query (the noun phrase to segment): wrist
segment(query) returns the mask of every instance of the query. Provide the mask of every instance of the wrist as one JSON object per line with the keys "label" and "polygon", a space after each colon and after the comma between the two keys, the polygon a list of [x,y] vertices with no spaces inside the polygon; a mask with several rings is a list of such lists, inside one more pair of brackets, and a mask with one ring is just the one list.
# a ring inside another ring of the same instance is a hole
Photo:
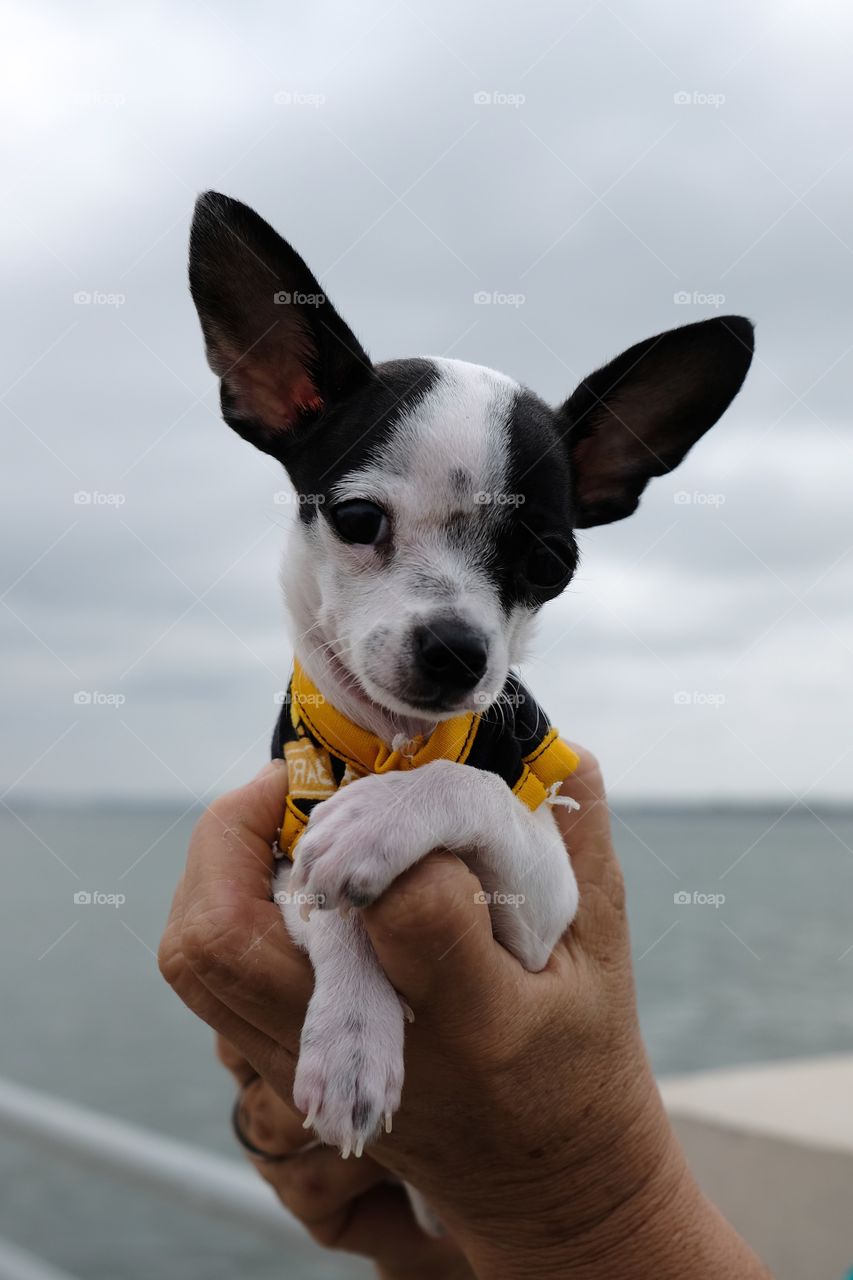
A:
{"label": "wrist", "polygon": [[[505,1192],[495,1192],[490,1206],[484,1206],[465,1223],[451,1223],[480,1280],[563,1280],[568,1274],[593,1280],[618,1274],[626,1280],[635,1273],[625,1271],[621,1252],[653,1216],[656,1223],[666,1216],[670,1204],[684,1200],[691,1181],[650,1072],[641,1072],[629,1088],[617,1087],[603,1091],[596,1107],[619,1122],[599,1128],[592,1113],[586,1118],[595,1140],[590,1144],[588,1132],[541,1160],[542,1170],[523,1187],[513,1182],[513,1170],[507,1168]],[[586,1269],[589,1262],[608,1257],[604,1269]]]}
{"label": "wrist", "polygon": [[701,1192],[689,1170],[658,1096],[657,1105],[624,1134],[624,1142],[603,1153],[599,1166],[587,1168],[585,1182],[572,1170],[538,1212],[525,1215],[519,1200],[513,1213],[507,1207],[506,1220],[512,1230],[496,1229],[489,1235],[459,1236],[478,1280],[609,1280],[618,1275],[621,1280],[681,1280],[688,1273],[696,1280],[716,1280],[736,1276],[740,1280],[772,1280],[771,1274]]}
{"label": "wrist", "polygon": [[390,1266],[376,1263],[377,1280],[474,1280],[474,1274],[461,1254],[458,1258],[438,1259],[419,1265],[410,1261]]}

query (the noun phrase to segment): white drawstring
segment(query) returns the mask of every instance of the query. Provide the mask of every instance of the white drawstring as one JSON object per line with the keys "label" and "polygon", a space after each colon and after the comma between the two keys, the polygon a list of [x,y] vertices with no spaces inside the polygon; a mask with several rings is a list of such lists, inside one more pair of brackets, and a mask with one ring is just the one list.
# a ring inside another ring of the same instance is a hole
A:
{"label": "white drawstring", "polygon": [[409,739],[405,734],[401,733],[394,736],[391,743],[392,751],[398,752],[407,759],[413,759],[422,744],[422,739]]}
{"label": "white drawstring", "polygon": [[581,807],[580,803],[571,797],[558,795],[557,793],[561,782],[555,782],[548,790],[545,800],[545,802],[549,807],[562,806],[574,811],[579,811]]}

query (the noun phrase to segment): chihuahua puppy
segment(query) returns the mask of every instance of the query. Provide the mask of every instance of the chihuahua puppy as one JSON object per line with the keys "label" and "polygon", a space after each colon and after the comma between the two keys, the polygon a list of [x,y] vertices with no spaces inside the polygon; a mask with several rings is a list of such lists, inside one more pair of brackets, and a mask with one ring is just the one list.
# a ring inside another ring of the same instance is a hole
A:
{"label": "chihuahua puppy", "polygon": [[436,847],[458,852],[481,882],[496,938],[530,971],[540,971],[576,912],[578,888],[552,813],[559,785],[577,762],[513,674],[540,607],[567,587],[579,559],[574,531],[624,518],[635,510],[648,480],[671,470],[726,409],[744,381],[753,353],[753,325],[741,316],[724,316],[677,328],[640,342],[591,375],[556,409],[501,372],[453,359],[418,357],[374,364],[293,248],[246,205],[211,191],[197,201],[190,244],[190,284],[213,372],[220,377],[222,416],[243,438],[284,464],[299,501],[282,573],[297,664],[272,747],[288,759],[290,793],[278,843],[285,854],[275,884],[288,929],[312,960],[316,982],[302,1034],[293,1100],[323,1142],[357,1154],[389,1124],[402,1096],[405,1007],[378,964],[359,912]]}

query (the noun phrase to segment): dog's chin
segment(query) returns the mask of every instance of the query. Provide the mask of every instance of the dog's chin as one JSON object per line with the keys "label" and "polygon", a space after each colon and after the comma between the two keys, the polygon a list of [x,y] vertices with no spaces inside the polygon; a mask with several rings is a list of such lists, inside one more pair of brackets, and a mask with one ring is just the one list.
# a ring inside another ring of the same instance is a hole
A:
{"label": "dog's chin", "polygon": [[435,723],[471,712],[484,712],[494,701],[497,695],[471,690],[462,695],[455,695],[439,691],[422,689],[390,690],[377,685],[375,681],[364,679],[362,683],[372,700],[386,711],[413,719]]}

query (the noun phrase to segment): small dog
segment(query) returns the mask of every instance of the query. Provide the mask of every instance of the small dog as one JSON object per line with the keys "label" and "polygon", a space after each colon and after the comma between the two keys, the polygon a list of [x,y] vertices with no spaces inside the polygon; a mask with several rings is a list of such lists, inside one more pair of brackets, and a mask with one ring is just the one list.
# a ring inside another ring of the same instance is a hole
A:
{"label": "small dog", "polygon": [[577,762],[509,669],[520,660],[539,608],[566,588],[579,561],[574,531],[631,515],[649,478],[669,472],[722,414],[743,384],[753,353],[753,325],[730,315],[680,327],[637,344],[587,378],[556,411],[510,378],[485,367],[439,357],[372,363],[298,254],[249,207],[211,191],[197,201],[190,244],[190,283],[212,370],[221,378],[222,416],[240,435],[284,464],[300,500],[282,575],[297,664],[272,747],[288,759],[290,793],[278,843],[295,861],[283,860],[275,885],[288,929],[312,960],[316,982],[303,1030],[293,1099],[323,1142],[357,1154],[389,1124],[402,1096],[405,1006],[378,964],[358,909],[376,900],[395,879],[435,848],[452,849],[474,870],[489,904],[495,936],[530,971],[541,971],[577,909],[577,886],[553,814],[557,788]]}

